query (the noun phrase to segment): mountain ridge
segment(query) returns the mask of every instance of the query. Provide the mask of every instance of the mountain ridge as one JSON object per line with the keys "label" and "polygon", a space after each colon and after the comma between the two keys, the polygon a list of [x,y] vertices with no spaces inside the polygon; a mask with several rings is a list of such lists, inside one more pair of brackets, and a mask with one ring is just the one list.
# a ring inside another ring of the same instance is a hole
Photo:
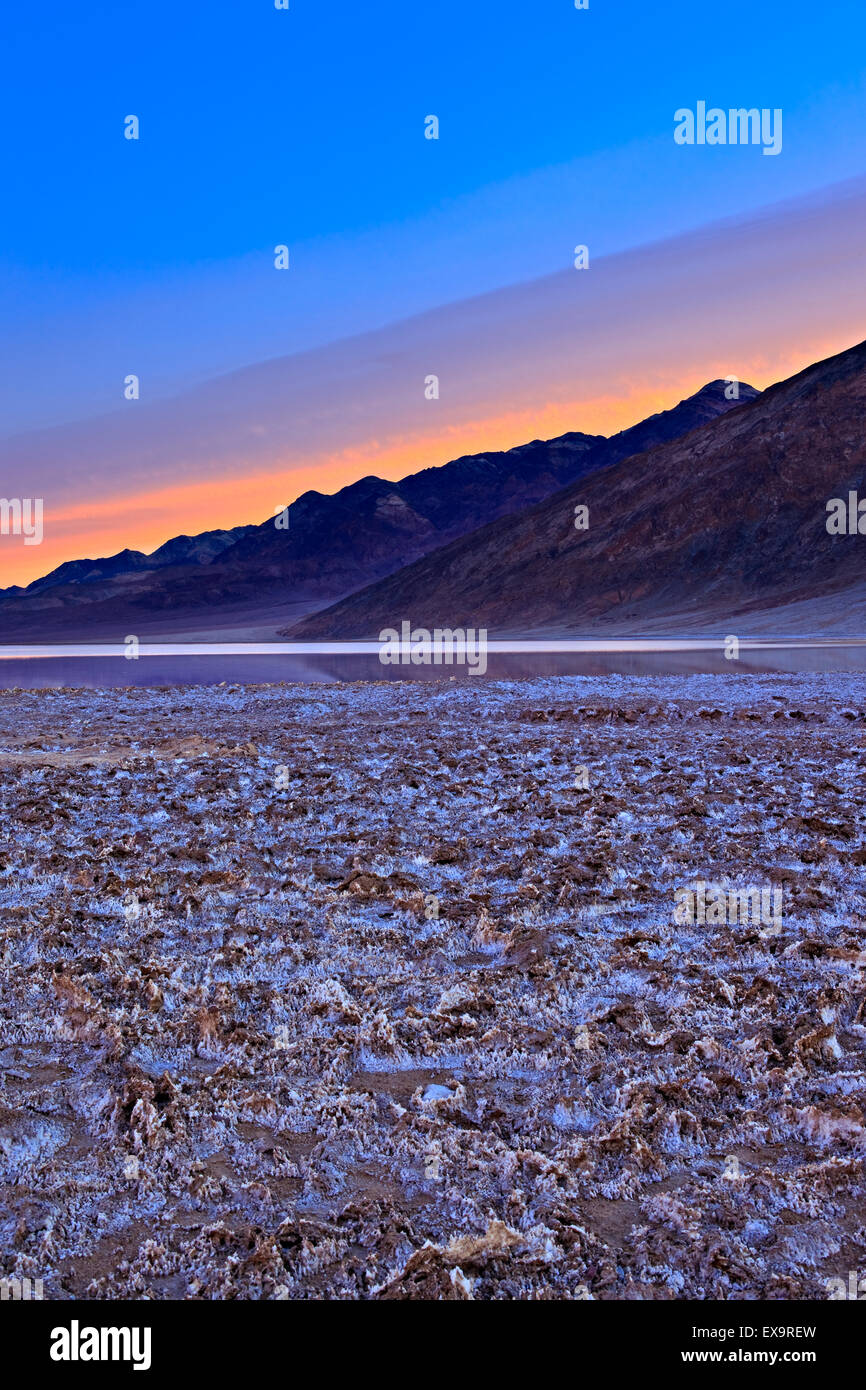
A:
{"label": "mountain ridge", "polygon": [[[730,410],[737,402],[726,399],[725,382],[716,379],[677,404],[609,437],[570,431],[551,440],[533,440],[508,450],[465,455],[438,467],[426,468],[393,483],[370,474],[328,496],[309,490],[288,507],[289,530],[276,529],[274,518],[237,528],[171,538],[149,556],[130,550],[105,559],[68,561],[23,589],[0,590],[0,628],[11,629],[35,621],[62,623],[68,618],[124,623],[144,614],[157,617],[178,612],[215,612],[245,602],[328,604],[396,571],[493,519],[519,513],[587,474],[608,467],[652,440],[669,438]],[[743,382],[738,389],[749,400],[759,393]]]}
{"label": "mountain ridge", "polygon": [[[469,626],[521,632],[617,624],[631,628],[668,617],[673,625],[688,614],[741,612],[832,593],[857,584],[864,574],[866,555],[851,538],[829,536],[825,527],[827,501],[864,482],[866,463],[861,421],[866,412],[866,342],[813,365],[688,433],[571,484],[520,515],[501,519],[287,629],[294,638],[368,637],[404,618],[425,625]],[[574,505],[589,507],[589,530],[576,532],[572,519]],[[833,543],[847,539],[848,550]]]}

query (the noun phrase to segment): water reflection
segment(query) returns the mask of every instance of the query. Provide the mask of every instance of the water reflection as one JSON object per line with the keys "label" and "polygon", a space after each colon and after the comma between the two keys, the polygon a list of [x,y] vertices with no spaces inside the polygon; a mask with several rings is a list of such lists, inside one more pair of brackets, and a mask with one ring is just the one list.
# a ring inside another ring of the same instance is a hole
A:
{"label": "water reflection", "polygon": [[714,673],[726,674],[866,671],[866,644],[807,644],[757,649],[741,648],[738,660],[726,660],[722,650],[531,652],[489,652],[486,676],[470,675],[465,666],[384,666],[375,654],[322,655],[272,654],[142,655],[135,661],[119,656],[4,657],[0,662],[0,688],[171,686],[247,683],[423,680],[448,681],[514,680],[558,676],[648,676]]}

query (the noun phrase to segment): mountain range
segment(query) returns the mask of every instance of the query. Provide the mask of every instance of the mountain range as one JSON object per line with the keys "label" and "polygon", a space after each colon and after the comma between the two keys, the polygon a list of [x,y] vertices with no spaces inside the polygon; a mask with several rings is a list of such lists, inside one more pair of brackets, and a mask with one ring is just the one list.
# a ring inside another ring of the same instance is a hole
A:
{"label": "mountain range", "polygon": [[[800,615],[818,612],[835,622],[849,602],[862,604],[866,535],[828,532],[828,502],[855,494],[866,498],[866,342],[814,365],[686,433],[651,443],[642,453],[581,476],[531,508],[497,520],[293,626],[292,636],[311,639],[373,636],[405,619],[424,626],[486,627],[494,633],[583,632],[592,629],[677,632],[694,618],[705,624],[775,612],[797,605]],[[575,529],[575,507],[587,507],[588,528]]]}
{"label": "mountain range", "polygon": [[270,517],[260,524],[174,537],[150,555],[128,549],[103,559],[69,561],[27,586],[0,589],[0,638],[26,631],[44,641],[56,635],[81,637],[175,625],[183,618],[205,629],[233,614],[249,614],[259,607],[286,619],[311,610],[329,609],[321,629],[344,626],[341,598],[357,594],[366,624],[370,620],[361,595],[374,595],[377,583],[412,571],[431,556],[489,534],[491,526],[516,520],[585,480],[622,466],[631,475],[637,466],[622,461],[646,458],[647,451],[689,435],[759,396],[752,386],[740,382],[736,401],[723,381],[713,381],[682,402],[610,437],[570,432],[549,441],[535,440],[507,451],[466,456],[393,482],[367,476],[330,496],[309,490],[289,507],[287,529]]}

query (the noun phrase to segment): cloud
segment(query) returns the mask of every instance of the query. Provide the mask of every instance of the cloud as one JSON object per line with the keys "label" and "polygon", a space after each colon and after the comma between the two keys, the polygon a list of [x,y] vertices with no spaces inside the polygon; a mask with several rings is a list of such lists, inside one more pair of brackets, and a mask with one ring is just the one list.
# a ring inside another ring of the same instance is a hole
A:
{"label": "cloud", "polygon": [[[0,548],[5,584],[11,568],[34,577],[61,560],[86,553],[88,536],[149,550],[173,534],[261,519],[311,486],[328,492],[369,471],[395,477],[467,452],[504,447],[572,429],[609,433],[670,404],[714,377],[737,375],[761,387],[862,338],[866,289],[860,269],[866,179],[738,219],[608,257],[591,257],[589,270],[569,270],[448,305],[327,346],[274,359],[214,379],[173,399],[149,402],[144,381],[141,399],[98,419],[18,435],[0,445],[4,495],[44,497],[46,540],[37,555]],[[425,399],[424,382],[431,373],[439,378],[439,400]]]}

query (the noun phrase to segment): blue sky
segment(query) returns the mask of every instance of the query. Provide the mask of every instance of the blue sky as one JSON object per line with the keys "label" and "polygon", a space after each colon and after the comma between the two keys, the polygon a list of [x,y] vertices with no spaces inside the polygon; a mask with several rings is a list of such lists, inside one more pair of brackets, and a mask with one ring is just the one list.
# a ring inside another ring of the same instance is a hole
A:
{"label": "blue sky", "polygon": [[[264,0],[195,4],[154,2],[137,5],[93,4],[8,13],[0,110],[7,137],[1,157],[8,214],[0,227],[1,349],[12,361],[0,387],[3,434],[113,409],[121,377],[138,369],[152,395],[165,398],[217,373],[377,327],[422,310],[561,269],[578,240],[604,255],[778,201],[864,171],[866,21],[862,0],[767,0],[745,7],[596,0],[580,13],[571,4],[447,0],[435,5],[324,3],[294,0],[286,13]],[[772,160],[751,149],[725,149],[711,165],[672,145],[673,111],[700,98],[713,104],[781,107],[785,114],[783,154]],[[272,247],[280,241],[292,246],[293,270],[281,278],[272,269]],[[123,117],[140,116],[141,141],[123,140]],[[424,116],[440,117],[440,141],[423,139]]]}

